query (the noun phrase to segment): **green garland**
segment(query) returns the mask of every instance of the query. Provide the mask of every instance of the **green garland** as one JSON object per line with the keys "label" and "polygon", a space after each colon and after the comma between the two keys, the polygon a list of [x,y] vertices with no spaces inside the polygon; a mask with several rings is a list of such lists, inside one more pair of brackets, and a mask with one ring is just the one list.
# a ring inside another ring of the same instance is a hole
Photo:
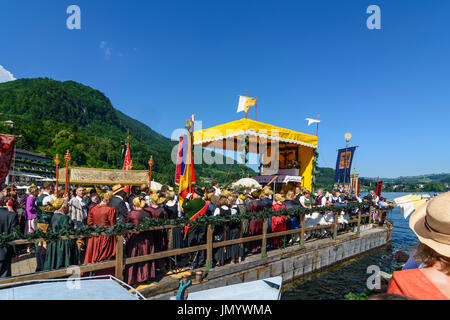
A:
{"label": "green garland", "polygon": [[318,173],[318,160],[319,154],[316,148],[313,151],[313,156],[314,154],[312,165],[313,165],[312,172],[312,190],[315,191],[317,186],[316,183],[316,176]]}
{"label": "green garland", "polygon": [[[196,225],[205,226],[208,224],[219,225],[230,222],[239,222],[246,219],[265,219],[273,217],[301,215],[311,214],[313,212],[331,212],[352,211],[358,208],[361,209],[371,204],[366,203],[348,203],[347,206],[339,206],[319,207],[311,209],[300,207],[298,208],[284,209],[276,211],[270,210],[265,210],[255,213],[251,212],[224,217],[212,216],[208,216],[204,215],[192,221],[187,218],[179,218],[174,220],[145,218],[137,227],[131,223],[118,223],[112,227],[96,226],[98,227],[87,226],[77,229],[62,230],[58,232],[49,231],[45,233],[41,230],[37,230],[33,233],[25,235],[20,231],[18,226],[9,234],[0,234],[0,248],[6,246],[9,242],[19,240],[33,241],[41,238],[47,242],[54,242],[59,240],[63,237],[76,236],[74,237],[87,236],[94,234],[104,234],[108,236],[123,235],[132,232],[138,232],[148,230],[149,228],[167,226],[171,225],[176,226],[192,226]],[[382,208],[372,204],[373,208],[385,211],[389,211],[393,208]]]}

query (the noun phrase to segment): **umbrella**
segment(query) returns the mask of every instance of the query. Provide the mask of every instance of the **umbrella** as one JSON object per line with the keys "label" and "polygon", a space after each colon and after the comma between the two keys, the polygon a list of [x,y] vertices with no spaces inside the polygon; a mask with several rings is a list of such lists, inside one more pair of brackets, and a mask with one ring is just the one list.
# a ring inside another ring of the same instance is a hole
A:
{"label": "umbrella", "polygon": [[153,190],[160,191],[162,187],[162,184],[159,183],[154,181],[151,181],[151,188],[149,189]]}
{"label": "umbrella", "polygon": [[232,186],[234,189],[239,188],[244,188],[249,189],[253,188],[257,189],[261,189],[262,187],[255,179],[249,178],[243,178],[232,184]]}

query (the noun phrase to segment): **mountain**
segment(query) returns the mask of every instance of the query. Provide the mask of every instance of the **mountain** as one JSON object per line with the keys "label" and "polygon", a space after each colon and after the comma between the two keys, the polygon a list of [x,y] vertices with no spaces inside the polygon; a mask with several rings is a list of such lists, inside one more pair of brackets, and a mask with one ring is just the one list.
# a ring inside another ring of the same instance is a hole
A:
{"label": "mountain", "polygon": [[[115,109],[109,100],[102,92],[73,81],[62,82],[46,78],[21,79],[0,84],[0,132],[24,136],[17,141],[19,148],[41,153],[53,158],[57,153],[61,157],[69,150],[72,157],[71,164],[75,166],[102,168],[122,168],[123,154],[126,137],[130,133],[131,154],[135,170],[147,170],[150,154],[154,158],[153,178],[160,183],[173,185],[175,166],[171,160],[172,150],[178,143],[159,134],[146,125]],[[198,180],[211,178],[226,182],[237,176],[255,175],[254,171],[242,165],[194,165]],[[3,123],[11,119],[14,123],[13,129]]]}
{"label": "mountain", "polygon": [[[450,184],[450,173],[442,173],[440,174],[431,174],[418,176],[414,176],[391,178],[374,178],[360,177],[359,180],[361,183],[361,189],[364,190],[375,189],[375,181],[379,180],[383,181],[383,191],[388,192],[396,191],[409,192],[444,192],[448,190],[448,184]],[[333,187],[335,179],[335,170],[331,168],[318,168],[318,173],[316,177],[316,184],[318,188],[323,188],[330,191]]]}

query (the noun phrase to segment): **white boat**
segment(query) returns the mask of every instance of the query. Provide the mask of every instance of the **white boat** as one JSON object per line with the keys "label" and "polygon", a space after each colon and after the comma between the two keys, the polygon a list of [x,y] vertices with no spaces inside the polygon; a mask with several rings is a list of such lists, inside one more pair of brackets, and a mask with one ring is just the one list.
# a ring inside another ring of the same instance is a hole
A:
{"label": "white boat", "polygon": [[95,277],[73,278],[42,280],[35,280],[3,285],[0,286],[0,300],[145,300],[145,297],[133,288],[113,276],[97,276]]}
{"label": "white boat", "polygon": [[[211,289],[188,293],[187,300],[280,300],[281,295],[282,279],[281,275],[276,277],[268,278],[260,280]],[[180,300],[184,293],[179,294],[176,299],[174,296],[173,300],[177,299]]]}

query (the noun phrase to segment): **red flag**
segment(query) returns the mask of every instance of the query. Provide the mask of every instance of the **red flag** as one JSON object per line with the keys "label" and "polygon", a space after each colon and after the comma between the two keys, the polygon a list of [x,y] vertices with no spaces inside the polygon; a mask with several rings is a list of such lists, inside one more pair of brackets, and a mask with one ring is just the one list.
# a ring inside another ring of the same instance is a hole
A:
{"label": "red flag", "polygon": [[131,170],[132,168],[132,162],[130,154],[129,144],[127,142],[127,148],[125,157],[123,165],[122,170]]}
{"label": "red flag", "polygon": [[359,181],[358,180],[357,190],[356,194],[359,195],[360,191],[361,182]]}
{"label": "red flag", "polygon": [[383,182],[384,181],[378,181],[376,184],[376,190],[375,192],[378,197],[381,197]]}
{"label": "red flag", "polygon": [[[12,157],[14,150],[15,144],[15,140],[16,136],[3,134],[0,134],[0,185],[4,183],[9,172],[11,164]],[[0,189],[1,191],[1,186]]]}

